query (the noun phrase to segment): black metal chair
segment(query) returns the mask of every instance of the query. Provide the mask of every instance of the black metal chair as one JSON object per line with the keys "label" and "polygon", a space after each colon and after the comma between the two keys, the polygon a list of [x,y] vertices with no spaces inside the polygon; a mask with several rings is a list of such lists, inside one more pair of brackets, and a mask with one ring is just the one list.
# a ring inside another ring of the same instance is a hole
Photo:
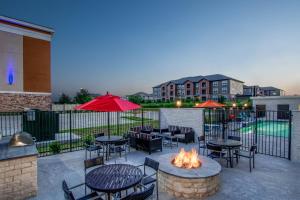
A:
{"label": "black metal chair", "polygon": [[241,137],[239,136],[234,136],[230,135],[229,137],[228,135],[228,139],[237,141],[241,141]]}
{"label": "black metal chair", "polygon": [[[89,152],[89,158],[91,158],[91,153],[97,151],[98,156],[99,156],[101,151],[103,148],[101,144],[93,141],[91,142],[85,142],[85,147],[86,145],[85,151],[86,149],[85,155],[85,159],[87,159],[87,152]],[[99,134],[95,134],[94,137],[95,138],[99,137],[104,136],[104,133],[97,133]]]}
{"label": "black metal chair", "polygon": [[[90,159],[84,160],[84,167],[85,179],[87,174],[88,169],[93,168],[97,166],[105,165],[104,164],[104,157],[101,156],[101,157],[94,158]],[[86,187],[85,183],[83,183],[85,186],[85,195],[87,192],[87,185]]]}
{"label": "black metal chair", "polygon": [[109,146],[109,156],[111,153],[118,154],[121,158],[123,151],[124,153],[125,159],[127,162],[127,150],[129,147],[129,139],[122,139],[122,140],[114,142],[115,143]]}
{"label": "black metal chair", "polygon": [[[156,161],[147,157],[146,156],[144,163],[144,164],[138,166],[143,166],[143,170],[144,176],[141,182],[141,185],[145,186],[151,184],[151,183],[155,183],[156,187],[156,192],[157,200],[158,200],[158,174],[157,174],[159,167],[159,162]],[[153,172],[155,173],[149,174],[146,173],[146,169],[147,167],[155,171]]]}
{"label": "black metal chair", "polygon": [[205,140],[205,136],[203,135],[201,136],[200,136],[196,139],[198,139],[198,151],[200,155],[200,150],[203,149],[203,156],[205,154],[206,146]]}
{"label": "black metal chair", "polygon": [[[226,165],[228,168],[228,164],[229,160],[226,156],[226,154],[223,150],[221,146],[211,145],[213,144],[208,143],[206,144],[207,152],[207,156],[213,159],[214,159],[218,158],[221,163],[221,159],[225,159],[226,161]],[[210,150],[210,153],[208,153],[208,150]]]}
{"label": "black metal chair", "polygon": [[62,188],[64,192],[64,196],[66,200],[103,200],[96,192],[92,192],[89,194],[79,198],[75,198],[75,197],[72,191],[71,190],[76,188],[80,186],[81,185],[70,187],[69,188],[65,180],[63,180],[62,184]]}
{"label": "black metal chair", "polygon": [[143,186],[141,191],[137,192],[137,191],[130,194],[120,199],[123,200],[145,200],[152,196],[154,191],[154,184],[153,184],[149,187],[147,187]]}
{"label": "black metal chair", "polygon": [[249,150],[250,151],[239,151],[238,153],[234,153],[236,157],[236,161],[238,164],[239,157],[241,157],[248,158],[249,160],[249,164],[250,172],[252,172],[252,165],[253,163],[253,168],[255,168],[255,155],[257,148],[257,146],[256,145],[252,145]]}

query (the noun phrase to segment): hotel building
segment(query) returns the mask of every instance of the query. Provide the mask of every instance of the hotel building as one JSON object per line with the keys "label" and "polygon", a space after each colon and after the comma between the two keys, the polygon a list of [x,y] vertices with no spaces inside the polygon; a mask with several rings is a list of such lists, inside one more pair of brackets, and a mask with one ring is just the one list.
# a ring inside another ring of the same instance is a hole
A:
{"label": "hotel building", "polygon": [[28,108],[34,108],[44,110],[49,110],[51,106],[51,40],[54,33],[53,29],[38,25],[10,18],[4,16],[0,16],[0,112],[9,111],[22,111]]}

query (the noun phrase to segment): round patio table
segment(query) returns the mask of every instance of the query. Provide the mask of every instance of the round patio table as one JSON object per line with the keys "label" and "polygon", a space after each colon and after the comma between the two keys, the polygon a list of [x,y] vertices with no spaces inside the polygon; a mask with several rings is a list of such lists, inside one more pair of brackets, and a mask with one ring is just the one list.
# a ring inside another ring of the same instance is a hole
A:
{"label": "round patio table", "polygon": [[233,167],[232,156],[232,149],[242,146],[242,142],[240,141],[228,139],[222,139],[218,138],[220,139],[213,139],[208,141],[207,143],[217,146],[220,146],[225,149],[228,149],[228,152],[230,161],[230,165],[231,169]]}
{"label": "round patio table", "polygon": [[108,153],[109,145],[114,144],[114,143],[122,140],[124,138],[121,136],[99,136],[101,137],[97,137],[96,140],[95,138],[96,142],[102,143],[106,148],[106,160],[108,160]]}
{"label": "round patio table", "polygon": [[127,164],[111,164],[109,165],[105,165],[95,169],[89,172],[86,176],[86,185],[94,191],[107,193],[109,199],[111,198],[111,194],[125,190],[135,186],[140,183],[143,177],[143,173],[141,169],[135,166]]}

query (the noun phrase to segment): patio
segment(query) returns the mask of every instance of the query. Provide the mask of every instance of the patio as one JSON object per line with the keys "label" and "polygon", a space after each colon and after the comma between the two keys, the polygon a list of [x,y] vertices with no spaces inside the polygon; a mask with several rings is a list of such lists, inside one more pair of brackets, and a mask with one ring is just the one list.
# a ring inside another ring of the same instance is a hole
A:
{"label": "patio", "polygon": [[[289,199],[291,200],[300,198],[300,192],[298,188],[300,184],[300,164],[296,164],[286,159],[256,154],[256,168],[249,174],[248,159],[241,159],[238,165],[233,168],[227,168],[222,165],[221,180],[221,186],[219,191],[214,195],[208,198],[209,200],[230,199],[253,199],[257,200],[262,199]],[[74,152],[66,153],[52,156],[44,157],[38,159],[38,195],[34,199],[53,200],[51,199],[63,200],[64,198],[61,186],[62,180],[65,178],[69,185],[75,185],[83,182],[84,178],[83,163],[85,156],[85,151],[76,151]],[[164,148],[162,152],[157,152],[150,155],[141,151],[133,151],[129,153],[127,163],[137,165],[143,163],[145,157],[148,156],[153,158],[166,153],[178,152],[180,147],[187,149],[198,146],[195,144],[186,145],[180,143],[178,148]],[[175,199],[174,198],[160,191],[160,199],[167,200]],[[80,195],[84,193],[84,189],[83,188],[76,190],[75,195]],[[125,163],[124,158],[120,158],[115,162],[120,163]],[[115,163],[114,159],[106,163]]]}

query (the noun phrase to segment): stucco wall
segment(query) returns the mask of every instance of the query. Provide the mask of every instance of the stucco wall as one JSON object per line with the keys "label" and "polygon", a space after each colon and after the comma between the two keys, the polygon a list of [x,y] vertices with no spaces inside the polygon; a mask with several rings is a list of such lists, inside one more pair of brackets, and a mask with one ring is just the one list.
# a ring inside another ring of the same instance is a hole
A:
{"label": "stucco wall", "polygon": [[297,112],[293,112],[292,130],[291,147],[291,160],[294,162],[300,162],[300,113],[298,110]]}
{"label": "stucco wall", "polygon": [[255,110],[257,104],[258,105],[266,105],[266,110],[277,111],[277,105],[282,104],[289,104],[290,108],[290,110],[295,111],[299,111],[300,101],[300,96],[296,97],[296,96],[284,96],[280,97],[260,97],[252,98],[253,100],[253,107]]}
{"label": "stucco wall", "polygon": [[161,128],[168,128],[168,125],[175,125],[180,126],[189,127],[193,128],[196,134],[194,135],[198,136],[203,134],[203,111],[202,109],[188,108],[179,108],[181,109],[173,108],[164,108],[160,109],[160,124]]}
{"label": "stucco wall", "polygon": [[[0,91],[23,91],[23,37],[20,35],[15,34],[2,31],[0,31]],[[8,85],[8,74],[12,72],[13,80],[14,80],[12,85]]]}

